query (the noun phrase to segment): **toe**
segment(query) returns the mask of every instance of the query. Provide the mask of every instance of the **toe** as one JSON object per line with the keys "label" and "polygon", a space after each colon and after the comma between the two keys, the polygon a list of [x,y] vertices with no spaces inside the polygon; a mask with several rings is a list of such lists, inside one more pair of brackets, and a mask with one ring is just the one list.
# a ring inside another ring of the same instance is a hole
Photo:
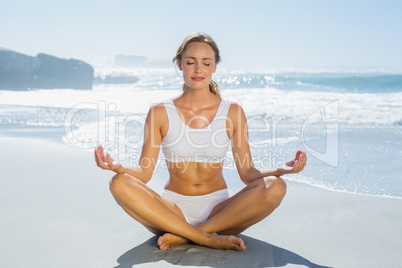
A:
{"label": "toe", "polygon": [[241,238],[238,238],[237,243],[237,250],[244,251],[246,248],[244,242]]}

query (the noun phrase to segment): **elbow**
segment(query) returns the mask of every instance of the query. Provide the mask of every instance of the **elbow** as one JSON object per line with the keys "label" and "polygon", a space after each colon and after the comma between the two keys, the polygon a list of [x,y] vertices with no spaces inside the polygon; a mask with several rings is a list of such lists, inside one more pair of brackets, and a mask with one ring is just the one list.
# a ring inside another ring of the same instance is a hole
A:
{"label": "elbow", "polygon": [[152,176],[153,173],[143,172],[145,173],[141,174],[140,178],[137,179],[139,179],[144,183],[146,184],[151,180]]}
{"label": "elbow", "polygon": [[147,183],[150,181],[153,175],[154,168],[152,167],[150,167],[138,166],[140,172],[138,172],[136,177],[146,184]]}
{"label": "elbow", "polygon": [[249,169],[242,170],[238,170],[238,173],[241,181],[246,185],[250,184],[252,182],[257,179],[262,177],[260,173],[260,172],[255,173],[256,169],[254,168],[247,168]]}
{"label": "elbow", "polygon": [[251,176],[248,176],[244,174],[240,174],[239,177],[240,175],[240,180],[246,185],[247,185],[253,181],[250,177]]}

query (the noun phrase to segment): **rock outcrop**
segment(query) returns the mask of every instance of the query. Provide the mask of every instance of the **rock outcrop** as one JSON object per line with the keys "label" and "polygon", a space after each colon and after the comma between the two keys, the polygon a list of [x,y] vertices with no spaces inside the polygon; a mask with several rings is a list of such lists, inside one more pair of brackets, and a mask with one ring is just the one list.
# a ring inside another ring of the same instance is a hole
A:
{"label": "rock outcrop", "polygon": [[92,89],[94,74],[94,70],[92,66],[82,61],[73,59],[63,59],[41,53],[34,57],[15,52],[10,50],[0,49],[0,89],[18,90],[39,89],[65,88],[78,89]]}

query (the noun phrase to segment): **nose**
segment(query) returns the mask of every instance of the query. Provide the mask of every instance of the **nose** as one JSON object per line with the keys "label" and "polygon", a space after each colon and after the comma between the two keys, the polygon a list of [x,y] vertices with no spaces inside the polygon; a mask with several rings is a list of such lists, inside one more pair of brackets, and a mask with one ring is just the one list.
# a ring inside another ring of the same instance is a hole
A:
{"label": "nose", "polygon": [[196,62],[194,72],[196,73],[200,73],[201,71],[200,65],[197,63]]}

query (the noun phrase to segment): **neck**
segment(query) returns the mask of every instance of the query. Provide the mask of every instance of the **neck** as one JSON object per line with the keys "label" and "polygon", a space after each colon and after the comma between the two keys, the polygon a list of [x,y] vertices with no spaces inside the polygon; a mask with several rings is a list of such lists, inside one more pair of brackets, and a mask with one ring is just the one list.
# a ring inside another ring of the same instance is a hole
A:
{"label": "neck", "polygon": [[211,105],[212,101],[219,97],[214,94],[210,92],[209,87],[205,89],[199,90],[195,90],[187,87],[183,93],[182,96],[186,101],[186,103],[190,104],[192,107],[197,108],[202,108],[202,107]]}

